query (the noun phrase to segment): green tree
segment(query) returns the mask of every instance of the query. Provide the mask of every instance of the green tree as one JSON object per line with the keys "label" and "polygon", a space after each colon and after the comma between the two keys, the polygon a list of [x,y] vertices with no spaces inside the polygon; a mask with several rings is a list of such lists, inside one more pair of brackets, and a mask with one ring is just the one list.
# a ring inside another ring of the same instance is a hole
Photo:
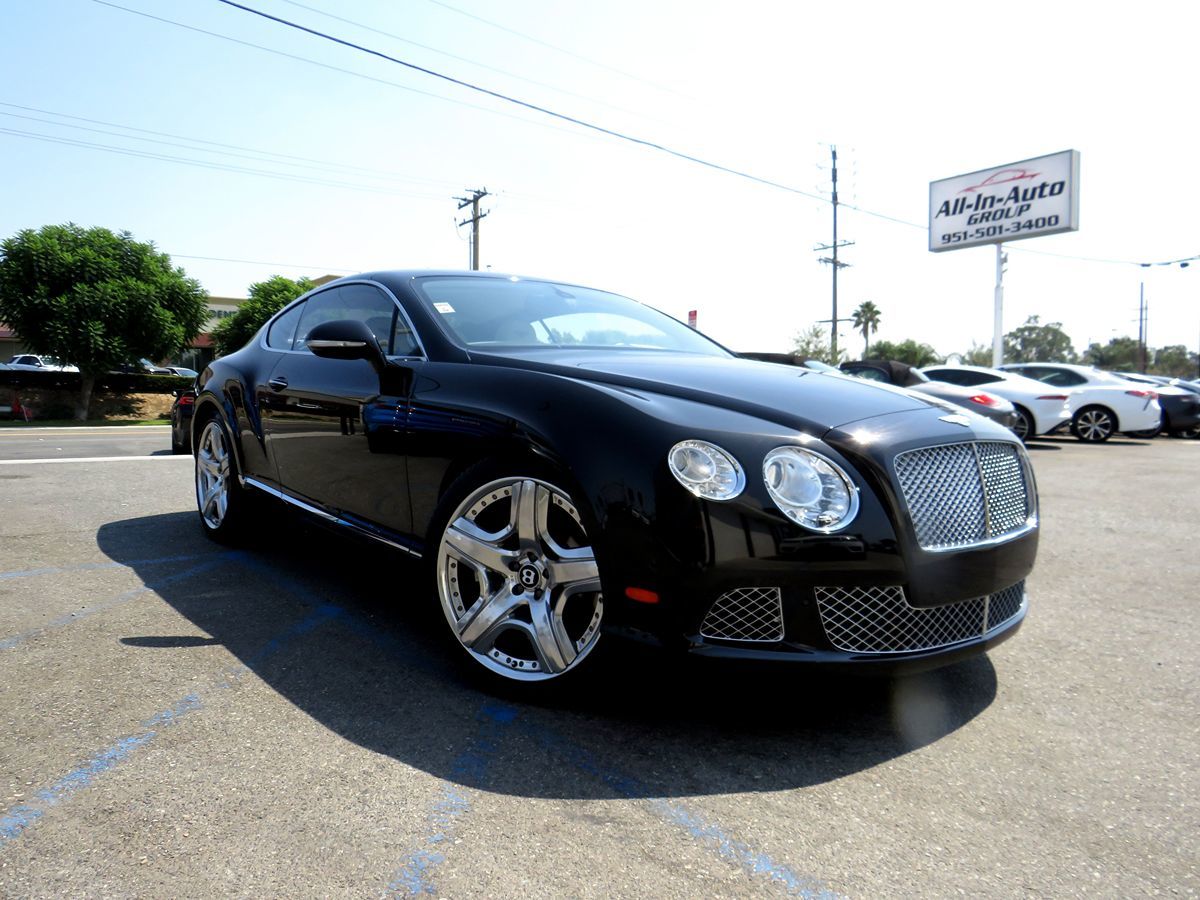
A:
{"label": "green tree", "polygon": [[792,353],[801,359],[814,359],[832,365],[838,365],[842,360],[843,354],[839,351],[839,359],[832,358],[828,333],[822,326],[816,324],[794,336]]}
{"label": "green tree", "polygon": [[315,286],[311,280],[305,277],[293,280],[278,274],[265,281],[252,284],[249,289],[249,297],[235,313],[222,320],[213,331],[212,335],[217,354],[222,357],[245,346],[268,319],[286,305]]}
{"label": "green tree", "polygon": [[75,418],[86,419],[96,376],[142,357],[159,359],[177,352],[197,334],[208,316],[203,288],[150,243],[137,243],[128,232],[116,234],[106,228],[84,228],[71,223],[21,231],[0,243],[0,320],[7,322],[31,352],[54,356],[81,369],[81,388]]}
{"label": "green tree", "polygon": [[1160,348],[1153,353],[1153,362],[1150,368],[1151,373],[1172,377],[1193,378],[1197,376],[1197,353],[1190,353],[1184,345],[1172,345]]}
{"label": "green tree", "polygon": [[1126,336],[1110,339],[1106,346],[1095,342],[1089,345],[1082,357],[1082,362],[1102,369],[1131,372],[1140,371],[1142,367],[1140,344],[1136,339]]}
{"label": "green tree", "polygon": [[1061,323],[1041,324],[1037,315],[1028,317],[1025,323],[1004,336],[1004,357],[1007,362],[1057,362],[1072,363],[1076,361],[1077,355],[1069,337],[1062,329]]}
{"label": "green tree", "polygon": [[993,360],[993,350],[991,346],[980,345],[973,342],[969,350],[961,355],[961,362],[965,365],[969,365],[987,367],[991,367]]}
{"label": "green tree", "polygon": [[864,358],[869,358],[870,338],[871,332],[877,332],[881,316],[880,311],[873,302],[868,300],[861,303],[853,312],[853,327],[864,336]]}
{"label": "green tree", "polygon": [[913,338],[897,343],[886,341],[877,341],[873,349],[872,358],[879,359],[895,360],[916,367],[922,367],[942,362],[943,359],[931,345],[916,342]]}

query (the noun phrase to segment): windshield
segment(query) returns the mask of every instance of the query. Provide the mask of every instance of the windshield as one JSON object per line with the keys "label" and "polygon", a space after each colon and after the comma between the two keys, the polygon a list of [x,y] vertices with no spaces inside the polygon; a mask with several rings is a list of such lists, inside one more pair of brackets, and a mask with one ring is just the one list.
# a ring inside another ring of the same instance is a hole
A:
{"label": "windshield", "polygon": [[494,349],[539,346],[566,348],[626,348],[680,351],[714,356],[731,356],[727,351],[689,327],[657,311],[622,296],[590,289],[547,282],[504,278],[438,276],[418,279],[415,286],[432,313],[457,340],[468,347]]}

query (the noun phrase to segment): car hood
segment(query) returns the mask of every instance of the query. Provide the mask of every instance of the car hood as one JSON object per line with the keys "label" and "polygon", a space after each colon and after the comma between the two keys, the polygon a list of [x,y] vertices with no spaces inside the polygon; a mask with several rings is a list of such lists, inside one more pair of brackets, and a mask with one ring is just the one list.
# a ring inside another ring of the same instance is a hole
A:
{"label": "car hood", "polygon": [[741,359],[655,351],[532,350],[499,355],[471,353],[475,363],[511,366],[648,393],[672,396],[735,411],[793,427],[806,426],[817,433],[879,416],[944,408],[936,401],[929,401],[898,388],[787,365]]}

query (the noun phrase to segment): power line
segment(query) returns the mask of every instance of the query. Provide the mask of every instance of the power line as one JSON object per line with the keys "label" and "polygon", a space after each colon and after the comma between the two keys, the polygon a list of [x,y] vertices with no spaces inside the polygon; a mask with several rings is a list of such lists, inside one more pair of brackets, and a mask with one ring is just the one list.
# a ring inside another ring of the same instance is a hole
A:
{"label": "power line", "polygon": [[640,116],[639,114],[610,103],[590,97],[544,82],[523,76],[462,56],[427,45],[375,27],[309,6],[294,0],[281,0],[288,4],[349,25],[399,41],[460,62],[578,99],[631,115]]}
{"label": "power line", "polygon": [[[314,164],[305,168],[318,167],[389,179],[404,180],[436,186],[450,185],[454,182],[416,177],[393,171],[363,167],[226,143],[89,118],[1,101],[0,106],[82,122],[166,138],[172,138],[194,144],[199,144],[231,150],[238,150],[275,158],[285,165],[299,165],[295,161]],[[62,127],[69,127],[136,140],[149,140],[130,135],[83,128],[66,123],[0,111],[0,115],[22,118]],[[203,152],[213,152],[200,147],[174,144]],[[169,143],[164,141],[153,141],[157,143]],[[274,160],[255,160],[260,162]],[[252,159],[256,157],[242,157]]]}
{"label": "power line", "polygon": [[[651,141],[635,137],[493,91],[414,64],[228,0],[217,1],[312,35],[519,106],[599,133],[651,149],[718,171],[821,202],[830,202],[822,196],[696,157]],[[321,62],[118,5],[107,0],[92,0],[101,5],[205,35],[344,74],[539,127],[554,128],[548,125],[481,106]],[[1179,260],[1148,263],[1138,260],[1106,258],[1063,254],[1009,245],[1009,249],[1019,252],[1096,263],[1139,266],[1168,265],[1200,258],[1196,256]],[[848,203],[841,206],[867,216],[925,231],[928,226]],[[437,0],[429,1],[473,18],[477,17]],[[504,30],[503,26],[486,22]]]}
{"label": "power line", "polygon": [[[199,152],[218,154],[228,157],[249,160],[255,162],[274,162],[278,164],[319,171],[378,178],[388,180],[398,177],[402,179],[421,183],[421,179],[410,179],[403,176],[375,175],[365,175],[369,170],[349,166],[347,170],[334,164],[326,164],[314,165],[283,160],[273,160],[225,150],[213,150],[191,144],[132,135],[119,132],[56,121],[48,119],[0,111],[0,115],[93,133],[187,149]],[[439,183],[424,179],[424,183],[435,186]],[[251,153],[268,153],[270,152],[250,150]],[[123,128],[119,124],[112,127]],[[191,138],[181,138],[190,142]]]}
{"label": "power line", "polygon": [[[229,0],[216,0],[226,5],[345,47],[358,51],[459,86],[584,128],[651,149],[709,168],[812,199],[825,202],[823,197],[768,179],[697,157],[652,141],[636,137],[525,101],[510,96],[398,58],[335,36]],[[106,0],[93,0],[104,4]]]}
{"label": "power line", "polygon": [[239,259],[169,253],[172,259],[185,259],[220,262],[239,264],[258,265],[284,268],[314,270],[314,271],[355,273],[362,270],[328,266],[304,265],[300,264]]}
{"label": "power line", "polygon": [[433,4],[541,46],[614,73],[635,81],[678,96],[686,96],[676,90],[660,85],[601,62],[576,53],[469,12],[439,0],[428,0]]}
{"label": "power line", "polygon": [[432,195],[400,191],[383,187],[320,179],[289,173],[279,173],[205,160],[199,160],[73,139],[0,127],[0,133],[30,139],[140,158],[171,162],[215,170],[232,172],[295,182],[348,189],[377,194],[383,194],[421,199],[441,199]]}
{"label": "power line", "polygon": [[502,112],[492,108],[425,91],[395,82],[325,63],[306,57],[293,54],[148,13],[103,0],[91,0],[100,5],[204,35],[325,69],[430,98],[520,122],[536,127],[578,135],[578,132]]}

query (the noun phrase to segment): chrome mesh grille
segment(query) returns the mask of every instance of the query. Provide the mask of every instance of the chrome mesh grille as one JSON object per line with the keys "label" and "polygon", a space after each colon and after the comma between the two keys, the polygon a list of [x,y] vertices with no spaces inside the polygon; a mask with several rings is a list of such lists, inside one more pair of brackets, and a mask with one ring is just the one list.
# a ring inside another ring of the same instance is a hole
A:
{"label": "chrome mesh grille", "polygon": [[1023,581],[995,594],[930,608],[916,608],[908,604],[903,588],[899,586],[858,588],[816,587],[815,594],[822,623],[832,645],[840,650],[863,653],[899,653],[934,649],[981,636],[988,630],[1016,615],[1020,610],[1024,592]]}
{"label": "chrome mesh grille", "polygon": [[928,551],[970,546],[1023,529],[1032,511],[1029,489],[1019,447],[1005,442],[967,442],[919,449],[899,454],[895,460],[895,470],[920,546]]}
{"label": "chrome mesh grille", "polygon": [[987,506],[987,522],[986,533],[988,537],[998,536],[1023,528],[1028,518],[1028,502],[1025,477],[1022,464],[1016,446],[1000,443],[977,443],[976,447]]}
{"label": "chrome mesh grille", "polygon": [[781,593],[779,588],[745,587],[726,592],[715,601],[702,622],[700,630],[701,637],[746,641],[765,642],[782,640],[784,634],[782,614]]}

